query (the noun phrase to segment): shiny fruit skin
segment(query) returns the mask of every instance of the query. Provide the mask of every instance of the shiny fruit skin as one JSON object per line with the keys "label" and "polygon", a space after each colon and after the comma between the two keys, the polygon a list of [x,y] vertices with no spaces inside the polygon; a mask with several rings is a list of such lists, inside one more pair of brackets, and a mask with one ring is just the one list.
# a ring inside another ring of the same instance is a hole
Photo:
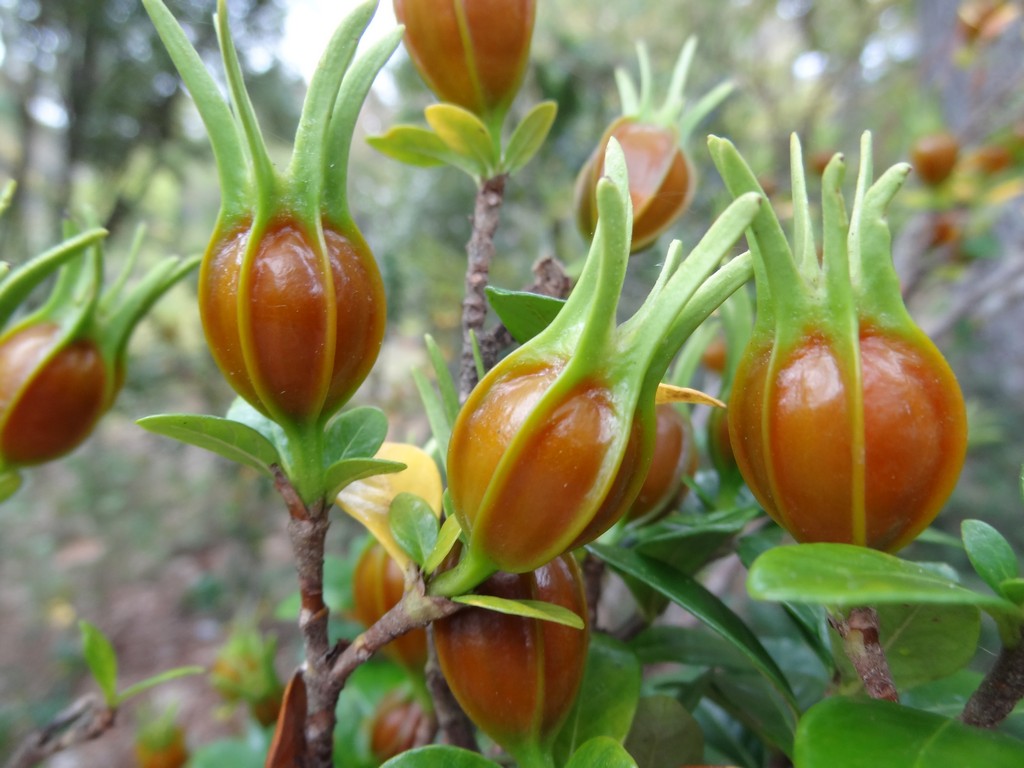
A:
{"label": "shiny fruit skin", "polygon": [[370,749],[376,760],[381,763],[420,745],[422,737],[433,730],[432,717],[415,698],[390,693],[379,703],[370,727]]}
{"label": "shiny fruit skin", "polygon": [[[370,627],[402,599],[405,587],[404,576],[398,565],[379,544],[375,543],[365,549],[356,566],[353,577],[353,605],[355,618],[366,627]],[[384,653],[414,672],[423,672],[427,658],[427,638],[425,629],[419,627],[393,640],[382,649]]]}
{"label": "shiny fruit skin", "polygon": [[615,121],[606,131],[600,143],[576,178],[575,205],[578,228],[585,237],[592,238],[597,224],[596,186],[603,173],[603,160],[609,139],[613,137],[619,142],[625,155],[629,181],[629,192],[633,209],[632,254],[649,246],[681,216],[691,201],[695,185],[694,170],[688,158],[678,145],[677,135],[672,129],[640,122],[634,118],[622,117]]}
{"label": "shiny fruit skin", "polygon": [[925,183],[931,186],[939,185],[949,177],[956,165],[959,154],[959,141],[949,133],[938,133],[924,136],[918,139],[911,148],[911,161],[915,171]]}
{"label": "shiny fruit skin", "polygon": [[692,429],[688,419],[672,404],[665,403],[656,406],[656,421],[657,427],[653,457],[649,470],[639,493],[633,502],[627,514],[629,520],[644,518],[669,511],[671,502],[678,500],[687,487],[681,483],[684,475],[691,475],[696,471],[697,455],[694,451]]}
{"label": "shiny fruit skin", "polygon": [[51,460],[70,452],[87,438],[113,398],[108,391],[108,375],[100,350],[92,340],[84,339],[60,342],[61,330],[56,324],[43,323],[16,329],[0,341],[0,455],[8,465],[31,465]]}
{"label": "shiny fruit skin", "polygon": [[394,7],[398,22],[405,25],[405,46],[415,66],[430,88],[440,100],[458,105],[481,117],[504,112],[515,97],[523,78],[528,60],[536,9],[536,0],[395,0]]}
{"label": "shiny fruit skin", "polygon": [[[851,389],[842,361],[823,335],[808,334],[786,354],[773,357],[770,345],[752,342],[741,359],[729,404],[729,439],[742,474],[764,509],[800,542],[849,542],[886,551],[897,551],[930,524],[955,485],[966,449],[966,421],[963,397],[950,367],[924,334],[904,335],[867,328],[860,331],[861,390]],[[858,398],[863,401],[862,425],[858,424]]]}
{"label": "shiny fruit skin", "polygon": [[[531,570],[576,545],[591,540],[612,525],[624,512],[630,501],[631,478],[642,454],[642,439],[637,420],[614,482],[601,497],[604,463],[623,421],[613,405],[606,385],[594,378],[583,378],[556,403],[544,402],[545,416],[538,420],[534,414],[561,371],[562,363],[520,367],[494,380],[485,379],[470,396],[453,428],[448,455],[449,490],[464,530],[472,531],[472,546],[485,553],[497,568],[518,572]],[[565,547],[552,543],[565,540]]]}
{"label": "shiny fruit skin", "polygon": [[[588,648],[588,629],[579,630],[553,622],[508,615],[474,607],[463,610],[433,624],[439,663],[454,695],[471,720],[497,742],[514,753],[524,745],[549,745],[572,707],[582,679]],[[587,610],[579,568],[572,555],[563,555],[533,572],[522,574],[496,573],[477,589],[477,593],[518,600],[540,600],[564,606],[586,620]]]}
{"label": "shiny fruit skin", "polygon": [[245,258],[251,233],[246,227],[214,240],[200,271],[199,302],[202,320],[212,354],[231,386],[254,407],[272,418],[309,423],[330,415],[352,395],[372,368],[382,343],[386,311],[381,276],[372,255],[362,239],[327,228],[323,232],[330,275],[326,275],[316,238],[293,221],[283,220],[268,225],[250,259]]}

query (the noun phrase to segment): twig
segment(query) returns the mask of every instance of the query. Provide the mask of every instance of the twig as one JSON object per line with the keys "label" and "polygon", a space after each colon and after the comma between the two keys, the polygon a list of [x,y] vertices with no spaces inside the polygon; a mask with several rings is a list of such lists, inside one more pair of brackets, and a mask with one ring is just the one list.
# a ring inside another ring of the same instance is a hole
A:
{"label": "twig", "polygon": [[1021,628],[1017,644],[1012,648],[1004,646],[995,663],[967,703],[960,717],[964,723],[984,728],[993,728],[1002,722],[1014,709],[1017,703],[1024,698],[1024,628]]}
{"label": "twig", "polygon": [[598,606],[601,597],[604,573],[606,569],[605,562],[588,551],[583,560],[582,569],[586,601],[589,615],[588,622],[592,631],[596,631],[598,627]]}
{"label": "twig", "polygon": [[462,347],[460,360],[459,391],[463,401],[476,384],[477,378],[473,351],[472,338],[481,334],[487,314],[485,289],[488,284],[490,265],[495,252],[494,235],[498,227],[507,176],[499,175],[483,182],[477,192],[472,221],[472,233],[466,248],[468,258],[462,316]]}
{"label": "twig", "polygon": [[80,698],[56,715],[50,723],[26,737],[17,750],[6,764],[5,768],[29,768],[66,749],[97,738],[113,727],[115,723],[116,710],[108,707],[100,698],[91,693]]}
{"label": "twig", "polygon": [[852,608],[846,617],[838,616],[830,616],[829,621],[843,640],[845,652],[862,680],[865,690],[871,698],[898,702],[899,698],[884,651],[879,639],[879,619],[875,609],[868,607]]}
{"label": "twig", "polygon": [[305,660],[303,674],[308,700],[308,710],[305,729],[309,768],[332,768],[333,733],[336,720],[335,711],[339,689],[334,690],[330,681],[328,625],[329,610],[323,599],[323,566],[326,536],[330,523],[326,501],[321,500],[309,506],[305,505],[281,469],[275,465],[274,469],[275,486],[285,500],[290,516],[288,530],[297,572],[301,604],[299,627],[303,639]]}

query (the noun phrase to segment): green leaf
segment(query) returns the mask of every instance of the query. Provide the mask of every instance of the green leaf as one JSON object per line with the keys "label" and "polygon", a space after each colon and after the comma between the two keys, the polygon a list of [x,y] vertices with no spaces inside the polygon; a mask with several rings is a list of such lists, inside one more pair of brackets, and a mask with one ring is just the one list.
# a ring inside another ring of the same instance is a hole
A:
{"label": "green leaf", "polygon": [[1019,577],[1018,562],[1012,546],[994,527],[980,520],[965,520],[960,527],[966,552],[975,570],[988,586],[998,593],[1001,593],[1000,585],[1004,582]]}
{"label": "green leaf", "polygon": [[280,424],[258,411],[249,403],[241,397],[236,397],[225,414],[225,418],[239,423],[251,428],[263,436],[274,446],[282,460],[287,460],[290,450],[288,438]]}
{"label": "green leaf", "polygon": [[391,158],[409,165],[421,167],[432,167],[442,165],[448,165],[475,177],[479,171],[477,164],[463,157],[449,148],[434,131],[424,127],[409,125],[399,125],[393,127],[383,135],[366,139],[370,146]]}
{"label": "green leaf", "polygon": [[465,109],[453,104],[442,103],[429,105],[425,111],[426,120],[444,144],[453,152],[471,163],[476,170],[471,174],[480,179],[489,178],[498,164],[498,158],[489,131],[485,125],[477,116]]}
{"label": "green leaf", "polygon": [[326,463],[333,463],[341,459],[356,458],[371,458],[377,453],[386,438],[388,427],[387,417],[381,409],[375,407],[365,406],[351,409],[338,414],[329,421],[325,429],[324,440],[324,452]]}
{"label": "green leaf", "polygon": [[795,697],[783,673],[748,626],[719,599],[691,577],[675,570],[661,562],[620,547],[593,544],[586,547],[617,571],[630,575],[646,583],[686,610],[728,640],[749,659],[795,709]]}
{"label": "green leaf", "polygon": [[389,511],[389,525],[396,541],[415,563],[422,567],[437,543],[439,529],[438,520],[430,506],[424,499],[412,493],[401,492],[392,500]]}
{"label": "green leaf", "polygon": [[556,763],[563,764],[581,745],[597,737],[606,737],[619,744],[624,740],[633,722],[641,687],[642,671],[637,657],[621,642],[605,634],[593,634],[590,639],[587,662],[580,690],[569,716],[556,738],[553,749]]}
{"label": "green leaf", "polygon": [[446,415],[446,408],[441,398],[422,372],[414,369],[411,373],[421,399],[438,451],[441,456],[446,456],[451,432],[451,424]]}
{"label": "green leaf", "polygon": [[429,554],[423,564],[423,570],[425,574],[431,574],[438,568],[451,551],[461,534],[461,528],[455,515],[448,515],[442,525],[433,549]]}
{"label": "green leaf", "polygon": [[582,630],[585,625],[583,619],[572,611],[565,607],[544,601],[530,600],[516,600],[487,595],[466,594],[450,598],[455,602],[504,614],[548,621]]}
{"label": "green leaf", "polygon": [[103,694],[106,705],[111,708],[116,707],[118,701],[117,690],[118,664],[116,654],[111,643],[99,629],[87,621],[81,620],[79,625],[82,636],[83,655],[92,675]]}
{"label": "green leaf", "polygon": [[243,738],[219,739],[201,747],[191,756],[187,764],[191,768],[224,768],[228,765],[232,768],[263,768],[270,745],[271,730],[251,726]]}
{"label": "green leaf", "polygon": [[442,352],[432,336],[428,333],[424,338],[425,344],[434,374],[444,411],[449,427],[453,425],[458,415],[460,405],[456,386]]}
{"label": "green leaf", "polygon": [[202,674],[207,670],[200,666],[186,666],[168,670],[143,680],[128,687],[117,696],[117,701],[119,705],[125,701],[141,693],[165,682],[187,676]]}
{"label": "green leaf", "polygon": [[488,286],[485,290],[490,305],[514,339],[520,343],[525,343],[547,327],[565,304],[563,300],[524,291],[512,291]]}
{"label": "green leaf", "polygon": [[557,114],[557,104],[552,101],[544,101],[534,106],[514,129],[504,153],[503,169],[507,174],[512,174],[527,164],[541,147],[546,139]]}
{"label": "green leaf", "polygon": [[500,768],[499,764],[488,759],[477,753],[459,748],[449,746],[433,745],[405,752],[385,762],[380,768]]}
{"label": "green leaf", "polygon": [[[885,652],[895,684],[900,691],[950,675],[967,665],[975,654],[981,628],[980,612],[976,606],[913,604],[884,604],[878,606],[880,642]],[[851,694],[862,690],[862,682],[842,649],[842,641],[834,634],[835,660],[845,682],[842,693]]]}
{"label": "green leaf", "polygon": [[208,415],[184,414],[165,414],[145,417],[137,421],[138,425],[154,433],[205,449],[268,475],[272,475],[271,465],[281,463],[280,455],[268,439],[254,429],[234,420]]}
{"label": "green leaf", "polygon": [[987,768],[1018,768],[1024,764],[1024,742],[988,730],[970,727],[956,720],[887,702],[871,700],[854,700],[838,697],[825,700],[811,708],[800,721],[797,732],[795,764],[804,768],[874,768],[891,767],[964,768],[968,766],[983,766]]}
{"label": "green leaf", "polygon": [[352,482],[376,475],[399,472],[407,467],[404,463],[386,460],[369,458],[349,458],[338,461],[330,466],[325,470],[324,483],[327,490],[326,499],[334,499],[341,490]]}
{"label": "green leaf", "polygon": [[622,745],[617,741],[608,737],[596,737],[583,744],[566,764],[566,768],[638,768],[637,763]]}
{"label": "green leaf", "polygon": [[949,605],[973,605],[992,613],[1020,617],[1020,612],[1016,605],[1004,599],[966,589],[935,569],[868,548],[842,544],[801,544],[774,548],[762,555],[751,567],[747,581],[747,590],[755,599],[824,604],[845,607],[894,603],[927,603]]}
{"label": "green leaf", "polygon": [[22,484],[22,476],[17,470],[11,469],[0,470],[0,502],[2,502],[10,497],[19,490]]}
{"label": "green leaf", "polygon": [[703,735],[699,725],[689,712],[675,699],[668,696],[660,695],[640,698],[632,728],[625,742],[625,748],[636,760],[638,768],[673,768],[690,763],[697,763],[702,760],[704,751]]}

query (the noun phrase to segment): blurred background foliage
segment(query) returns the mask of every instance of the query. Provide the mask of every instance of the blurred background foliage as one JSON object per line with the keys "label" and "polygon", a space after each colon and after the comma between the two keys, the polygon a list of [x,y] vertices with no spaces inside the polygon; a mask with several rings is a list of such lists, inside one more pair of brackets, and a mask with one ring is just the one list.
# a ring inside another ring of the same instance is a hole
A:
{"label": "blurred background foliage", "polygon": [[[897,258],[912,309],[950,357],[972,406],[972,446],[964,478],[938,525],[954,531],[963,517],[984,517],[1024,548],[1018,483],[1024,422],[1024,197],[1024,40],[1019,3],[970,0],[630,0],[540,0],[531,74],[515,106],[520,115],[540,98],[556,99],[560,111],[547,146],[510,184],[498,238],[493,283],[515,289],[529,283],[531,263],[554,254],[572,269],[586,252],[571,213],[574,177],[619,109],[612,72],[621,65],[636,73],[636,40],[646,41],[663,89],[685,37],[695,33],[701,41],[687,92],[696,98],[730,77],[737,91],[701,126],[688,149],[701,179],[693,205],[671,235],[693,245],[727,199],[702,145],[707,132],[731,137],[786,209],[789,134],[798,131],[809,159],[839,151],[856,160],[861,131],[874,131],[877,169],[908,158],[915,138],[944,129],[960,139],[962,160],[949,184],[930,190],[913,177],[892,208]],[[117,406],[87,443],[66,460],[28,472],[26,488],[0,508],[0,745],[59,709],[78,683],[75,619],[86,616],[114,638],[128,679],[177,664],[208,663],[239,613],[267,617],[293,587],[282,506],[269,487],[246,470],[137,429],[134,419],[157,412],[223,413],[232,397],[204,348],[191,279],[164,298],[133,338],[126,386]],[[3,258],[15,264],[57,241],[63,216],[97,220],[110,228],[109,269],[114,273],[137,225],[146,225],[148,257],[202,252],[219,202],[213,163],[201,126],[137,0],[0,0],[0,177],[18,180],[16,201],[2,222]],[[401,50],[386,70],[364,109],[348,179],[354,215],[382,266],[389,294],[390,331],[379,365],[356,398],[390,413],[393,439],[423,440],[428,434],[409,371],[425,365],[421,336],[429,331],[449,353],[457,344],[464,258],[474,187],[457,170],[411,169],[376,154],[362,140],[399,122],[419,122],[431,98]],[[228,0],[233,28],[262,124],[278,160],[285,162],[305,85],[281,43],[286,20],[313,0]],[[210,0],[174,0],[168,3],[219,76]],[[642,299],[670,238],[633,259],[625,305]],[[231,725],[200,713],[216,709],[215,699],[194,705],[197,742]],[[993,173],[977,164],[983,147],[1007,147],[1012,163]],[[996,20],[973,23],[987,5],[1003,8]],[[339,550],[352,530],[340,521],[332,535]],[[294,639],[291,620],[274,627],[284,640]],[[953,228],[953,237],[939,238],[940,225]]]}

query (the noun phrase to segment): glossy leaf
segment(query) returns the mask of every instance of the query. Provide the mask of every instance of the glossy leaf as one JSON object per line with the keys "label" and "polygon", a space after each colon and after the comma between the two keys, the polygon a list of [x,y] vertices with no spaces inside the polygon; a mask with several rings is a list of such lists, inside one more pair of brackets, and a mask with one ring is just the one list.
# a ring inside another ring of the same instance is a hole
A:
{"label": "glossy leaf", "polygon": [[429,554],[423,564],[423,571],[427,574],[433,573],[441,564],[450,552],[459,538],[461,531],[457,518],[450,516],[443,522],[433,549]]}
{"label": "glossy leaf", "polygon": [[512,291],[489,286],[485,290],[490,305],[509,332],[518,343],[525,343],[547,327],[565,304],[563,300],[523,291]]}
{"label": "glossy leaf", "polygon": [[978,593],[965,588],[937,570],[868,548],[842,544],[802,544],[775,548],[762,555],[751,567],[747,582],[748,592],[757,599],[817,603],[846,607],[892,603],[927,603],[951,605],[973,605],[996,614],[1020,615],[1017,606],[999,597]]}
{"label": "glossy leaf", "polygon": [[208,450],[230,460],[243,464],[269,476],[272,464],[280,464],[281,460],[275,447],[261,434],[245,424],[225,418],[208,415],[188,414],[165,414],[145,417],[136,421],[141,427],[157,434]]}
{"label": "glossy leaf", "polygon": [[440,517],[442,494],[441,477],[433,458],[419,447],[411,444],[386,442],[376,454],[376,461],[401,462],[406,467],[397,473],[370,476],[352,483],[337,495],[338,506],[345,512],[359,521],[382,545],[403,569],[409,562],[408,556],[395,541],[391,533],[389,516],[392,500],[403,492],[411,493],[425,500],[433,511],[436,517]]}
{"label": "glossy leaf", "polygon": [[417,565],[423,566],[428,556],[433,550],[437,542],[439,530],[439,524],[435,513],[427,502],[415,494],[404,492],[395,496],[390,505],[389,518],[391,531],[396,541]]}
{"label": "glossy leaf", "polygon": [[497,164],[497,158],[488,129],[477,116],[465,109],[453,104],[434,104],[426,107],[425,114],[428,123],[445,145],[453,152],[471,162],[476,169],[473,175],[481,179],[489,177]]}
{"label": "glossy leaf", "polygon": [[1000,586],[1003,582],[1019,577],[1019,568],[1016,556],[1011,545],[994,527],[980,520],[965,520],[960,527],[966,552],[976,572],[997,593],[1001,592]]}
{"label": "glossy leaf", "polygon": [[632,728],[625,742],[626,750],[634,757],[639,768],[675,768],[680,765],[700,762],[704,752],[703,736],[699,725],[679,701],[668,696],[660,695],[640,698]]}
{"label": "glossy leaf", "polygon": [[380,768],[500,768],[499,764],[484,757],[478,753],[450,746],[433,745],[405,752],[385,762]]}
{"label": "glossy leaf", "polygon": [[577,753],[579,747],[595,738],[604,737],[619,743],[625,739],[633,722],[641,687],[642,671],[637,657],[621,642],[605,634],[596,633],[591,636],[586,667],[580,689],[573,708],[555,741],[553,752],[556,762],[563,763]]}
{"label": "glossy leaf", "polygon": [[96,627],[88,621],[83,620],[78,623],[82,636],[83,655],[93,677],[102,692],[104,700],[108,707],[115,707],[118,701],[117,692],[118,664],[116,654],[112,645],[105,635]]}
{"label": "glossy leaf", "polygon": [[374,458],[347,458],[334,463],[325,470],[324,480],[327,491],[326,498],[334,498],[347,486],[354,482],[378,475],[397,473],[406,469],[406,465],[400,462]]}
{"label": "glossy leaf", "polygon": [[617,741],[609,737],[596,737],[583,744],[566,764],[566,768],[638,768],[638,764],[624,747]]}
{"label": "glossy leaf", "polygon": [[717,597],[690,576],[679,572],[659,561],[622,548],[603,545],[591,545],[587,547],[617,571],[630,575],[646,583],[685,609],[729,641],[746,656],[795,709],[795,697],[783,673],[748,626]]}
{"label": "glossy leaf", "polygon": [[[883,701],[837,698],[825,700],[810,709],[801,720],[797,731],[795,763],[803,768],[877,768],[883,766],[926,766],[930,768],[963,768],[967,766],[984,766],[988,768],[1017,768],[1024,763],[1024,742],[985,729],[973,728],[955,720]],[[855,743],[850,742],[855,733]]]}
{"label": "glossy leaf", "polygon": [[1001,582],[998,587],[998,592],[1007,599],[1019,605],[1024,604],[1024,579],[1020,578],[1014,578]]}
{"label": "glossy leaf", "polygon": [[387,434],[388,422],[386,415],[380,409],[373,407],[357,407],[343,412],[332,418],[325,429],[324,443],[324,454],[329,463],[345,458],[366,458],[375,456],[383,444]]}
{"label": "glossy leaf", "polygon": [[[884,604],[877,606],[880,629],[880,642],[885,652],[895,684],[901,690],[948,676],[967,665],[975,655],[981,628],[980,612],[977,607],[957,605],[953,606],[918,604]],[[861,680],[843,652],[841,640],[835,634],[833,641],[836,662],[845,682],[841,692],[851,694],[862,689]]]}
{"label": "glossy leaf", "polygon": [[424,167],[431,167],[450,163],[451,158],[457,157],[431,129],[413,125],[395,125],[384,134],[367,138],[367,143],[375,149],[391,158],[410,165]]}
{"label": "glossy leaf", "polygon": [[548,621],[582,630],[585,626],[582,618],[572,611],[560,605],[538,600],[516,600],[489,595],[466,594],[450,598],[455,602],[504,614]]}
{"label": "glossy leaf", "polygon": [[451,432],[451,423],[446,416],[446,409],[441,397],[422,371],[414,369],[411,373],[421,401],[434,441],[440,456],[446,456]]}
{"label": "glossy leaf", "polygon": [[534,106],[515,128],[505,149],[503,163],[503,168],[506,173],[512,174],[527,164],[541,147],[546,139],[557,114],[557,104],[552,101],[544,101]]}

